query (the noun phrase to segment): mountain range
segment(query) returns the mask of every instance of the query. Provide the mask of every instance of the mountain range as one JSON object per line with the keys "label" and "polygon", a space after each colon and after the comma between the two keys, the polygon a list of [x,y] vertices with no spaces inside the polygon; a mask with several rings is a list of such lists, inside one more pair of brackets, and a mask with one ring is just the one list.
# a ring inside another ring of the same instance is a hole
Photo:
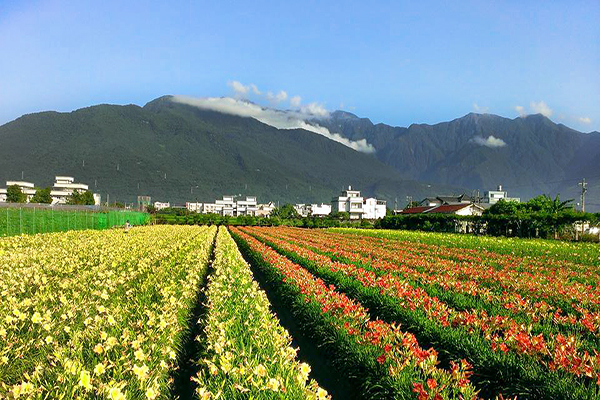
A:
{"label": "mountain range", "polygon": [[331,114],[330,118],[318,121],[322,125],[352,140],[366,139],[376,150],[375,155],[382,162],[395,168],[408,179],[468,188],[470,191],[495,189],[497,185],[502,185],[511,195],[527,199],[543,193],[553,195],[559,194],[564,198],[574,199],[578,202],[581,188],[577,183],[587,177],[589,205],[596,209],[600,208],[600,132],[583,133],[554,122],[540,114],[531,115],[510,119],[491,114],[469,114],[451,121],[433,125],[423,124],[413,124],[406,128],[373,123],[369,120],[344,111],[336,111]]}
{"label": "mountain range", "polygon": [[187,201],[213,201],[224,195],[256,195],[259,202],[328,202],[350,184],[366,194],[391,200],[412,195],[418,198],[440,192],[461,191],[444,185],[432,186],[404,178],[401,173],[370,155],[359,152],[316,133],[301,129],[278,129],[253,119],[212,111],[174,102],[168,95],[147,103],[144,107],[135,106],[99,105],[81,109],[69,113],[45,112],[25,115],[0,127],[0,180],[20,180],[22,172],[25,180],[42,187],[51,185],[55,175],[74,176],[76,181],[89,184],[91,190],[101,194],[104,202],[110,195],[110,201],[135,202],[138,195],[150,195],[154,201],[169,201],[173,204],[181,204]]}
{"label": "mountain range", "polygon": [[[541,193],[560,194],[562,198],[577,198],[579,180],[586,177],[589,181],[588,208],[600,204],[600,132],[581,133],[538,114],[511,119],[489,114],[470,114],[454,120],[433,125],[414,124],[406,128],[373,123],[348,112],[340,111],[306,120],[306,129],[280,129],[248,116],[202,108],[173,101],[172,96],[163,96],[142,106],[97,105],[68,113],[46,112],[25,115],[0,127],[0,180],[20,180],[21,176],[41,187],[51,185],[55,175],[68,175],[90,185],[90,189],[113,201],[134,202],[137,195],[150,195],[153,199],[180,204],[186,201],[213,201],[225,194],[259,196],[259,202],[328,202],[349,184],[370,196],[377,196],[404,206],[407,195],[417,200],[427,196],[489,190],[501,184],[513,195],[526,199]],[[350,141],[366,141],[374,151],[369,155],[314,131],[313,126],[338,134]]]}

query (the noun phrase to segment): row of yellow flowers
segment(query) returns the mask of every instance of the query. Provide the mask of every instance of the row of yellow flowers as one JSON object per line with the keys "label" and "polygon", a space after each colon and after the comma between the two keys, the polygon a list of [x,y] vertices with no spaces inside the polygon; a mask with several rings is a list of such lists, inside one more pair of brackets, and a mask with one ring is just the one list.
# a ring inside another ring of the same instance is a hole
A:
{"label": "row of yellow flowers", "polygon": [[324,389],[320,388],[314,380],[309,380],[310,366],[297,360],[296,355],[297,350],[291,347],[291,337],[271,311],[267,296],[258,286],[247,263],[243,259],[235,243],[226,229],[222,227],[218,233],[215,251],[214,272],[210,275],[207,291],[208,305],[205,327],[205,337],[199,338],[200,346],[204,348],[203,355],[200,361],[201,369],[193,379],[198,383],[197,394],[201,399],[230,399],[241,398],[264,399],[282,398],[291,399],[324,399],[329,397]]}
{"label": "row of yellow flowers", "polygon": [[170,375],[177,361],[177,350],[187,326],[187,319],[206,271],[216,228],[176,226],[140,227],[130,231],[76,231],[52,234],[13,237],[0,240],[0,398],[98,398],[121,399],[132,398],[151,399],[168,397]]}

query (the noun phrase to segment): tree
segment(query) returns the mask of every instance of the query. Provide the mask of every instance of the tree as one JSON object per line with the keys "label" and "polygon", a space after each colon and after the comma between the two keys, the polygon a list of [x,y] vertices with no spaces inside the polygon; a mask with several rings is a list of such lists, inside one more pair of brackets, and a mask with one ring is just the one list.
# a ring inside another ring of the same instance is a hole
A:
{"label": "tree", "polygon": [[300,218],[300,216],[296,210],[294,208],[292,204],[286,204],[282,206],[283,207],[273,209],[270,215],[272,217],[278,217],[282,219],[285,219]]}
{"label": "tree", "polygon": [[82,193],[78,190],[74,190],[71,195],[67,196],[67,204],[72,205],[94,205],[95,203],[93,195],[89,190]]}
{"label": "tree", "polygon": [[7,187],[7,202],[12,203],[25,203],[27,200],[27,196],[22,192],[21,188],[17,185],[12,185]]}
{"label": "tree", "polygon": [[490,208],[484,211],[484,214],[489,215],[511,215],[516,214],[520,207],[520,203],[513,201],[507,201],[501,198],[497,203],[493,204]]}
{"label": "tree", "polygon": [[51,188],[52,187],[48,187],[44,189],[38,188],[33,196],[30,201],[31,203],[50,204],[52,203]]}

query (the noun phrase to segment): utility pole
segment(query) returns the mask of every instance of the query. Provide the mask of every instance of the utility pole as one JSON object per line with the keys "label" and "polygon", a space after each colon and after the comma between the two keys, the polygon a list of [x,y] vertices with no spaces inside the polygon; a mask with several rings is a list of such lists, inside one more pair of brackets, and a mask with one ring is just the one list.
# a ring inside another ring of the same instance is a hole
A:
{"label": "utility pole", "polygon": [[587,191],[587,183],[584,177],[582,180],[583,181],[578,184],[580,185],[582,189],[581,196],[582,212],[585,212],[585,195]]}
{"label": "utility pole", "polygon": [[24,178],[24,171],[22,171],[21,176],[22,181]]}

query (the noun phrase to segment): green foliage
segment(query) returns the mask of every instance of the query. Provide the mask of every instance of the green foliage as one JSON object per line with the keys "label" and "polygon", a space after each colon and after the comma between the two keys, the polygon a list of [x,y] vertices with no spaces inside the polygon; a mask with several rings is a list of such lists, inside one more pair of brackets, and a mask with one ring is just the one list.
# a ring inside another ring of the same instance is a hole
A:
{"label": "green foliage", "polygon": [[299,218],[300,216],[296,210],[295,210],[293,205],[288,203],[279,208],[276,208],[272,210],[271,215],[273,217],[277,217],[282,219]]}
{"label": "green foliage", "polygon": [[39,188],[36,191],[34,195],[29,202],[33,203],[46,204],[52,204],[51,187],[48,187],[43,189]]}
{"label": "green foliage", "polygon": [[89,190],[87,191],[81,192],[78,190],[74,190],[72,194],[67,197],[67,204],[72,205],[94,205],[95,203],[93,195]]}
{"label": "green foliage", "polygon": [[22,192],[21,188],[17,185],[12,185],[7,187],[7,202],[10,203],[25,203],[27,200],[27,196]]}

